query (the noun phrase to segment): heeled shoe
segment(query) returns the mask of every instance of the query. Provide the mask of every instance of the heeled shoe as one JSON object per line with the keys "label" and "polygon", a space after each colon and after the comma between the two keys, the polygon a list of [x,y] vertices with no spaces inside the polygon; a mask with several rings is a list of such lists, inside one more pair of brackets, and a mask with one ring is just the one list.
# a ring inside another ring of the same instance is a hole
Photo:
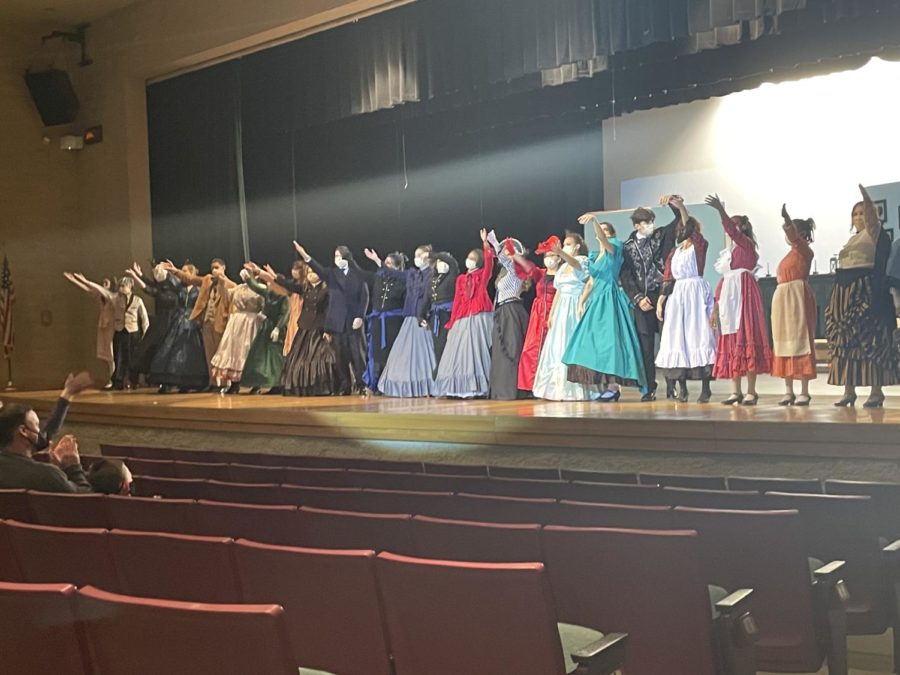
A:
{"label": "heeled shoe", "polygon": [[835,407],[850,407],[854,406],[858,396],[854,393],[852,394],[846,394],[839,400],[834,403]]}
{"label": "heeled shoe", "polygon": [[724,405],[732,405],[741,404],[744,399],[744,395],[741,393],[733,393],[730,397],[720,403]]}
{"label": "heeled shoe", "polygon": [[685,403],[688,402],[688,398],[689,394],[685,387],[678,392],[677,401],[681,403]]}
{"label": "heeled shoe", "polygon": [[878,397],[869,397],[862,406],[865,408],[871,409],[874,408],[882,408],[885,400],[885,396],[883,394]]}
{"label": "heeled shoe", "polygon": [[740,403],[740,405],[745,406],[756,406],[759,399],[758,394],[748,394]]}
{"label": "heeled shoe", "polygon": [[260,395],[261,391],[261,387],[257,386],[253,386],[249,391],[248,394],[252,396],[259,395]]}
{"label": "heeled shoe", "polygon": [[609,403],[618,402],[621,394],[621,390],[616,390],[614,393],[607,389],[600,397],[598,401],[602,403]]}
{"label": "heeled shoe", "polygon": [[793,404],[796,407],[806,407],[810,406],[811,400],[811,396],[806,396],[800,395]]}
{"label": "heeled shoe", "polygon": [[646,394],[642,395],[641,400],[641,402],[652,402],[656,400],[656,396],[655,392],[649,392]]}
{"label": "heeled shoe", "polygon": [[702,391],[697,400],[697,403],[704,404],[708,403],[711,399],[711,391]]}
{"label": "heeled shoe", "polygon": [[786,396],[778,402],[778,406],[791,406],[795,405],[796,401],[796,396],[792,393],[784,395]]}

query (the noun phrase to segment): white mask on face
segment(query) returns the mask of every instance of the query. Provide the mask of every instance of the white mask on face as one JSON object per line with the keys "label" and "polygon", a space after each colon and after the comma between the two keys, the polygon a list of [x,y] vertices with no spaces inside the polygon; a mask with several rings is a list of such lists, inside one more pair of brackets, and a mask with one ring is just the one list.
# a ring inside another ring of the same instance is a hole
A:
{"label": "white mask on face", "polygon": [[334,263],[336,267],[342,270],[346,270],[348,266],[348,262],[342,258],[337,255],[334,259]]}
{"label": "white mask on face", "polygon": [[450,268],[448,264],[442,261],[438,261],[436,264],[436,268],[439,274],[444,274],[448,273]]}
{"label": "white mask on face", "polygon": [[639,224],[638,229],[639,234],[645,237],[650,236],[654,232],[655,228],[655,224],[643,222]]}
{"label": "white mask on face", "polygon": [[153,270],[153,277],[159,284],[166,280],[167,276],[167,272],[161,265],[157,265]]}
{"label": "white mask on face", "polygon": [[418,256],[414,258],[414,262],[415,266],[419,269],[425,269],[428,265],[428,259],[424,257]]}
{"label": "white mask on face", "polygon": [[474,270],[477,266],[477,262],[471,258],[467,258],[465,262],[465,267],[466,265],[467,270]]}
{"label": "white mask on face", "polygon": [[567,255],[574,256],[576,251],[576,247],[573,245],[567,245],[563,247],[563,250]]}
{"label": "white mask on face", "polygon": [[546,269],[550,270],[554,270],[558,267],[559,263],[559,259],[555,256],[548,256],[544,258],[544,264]]}

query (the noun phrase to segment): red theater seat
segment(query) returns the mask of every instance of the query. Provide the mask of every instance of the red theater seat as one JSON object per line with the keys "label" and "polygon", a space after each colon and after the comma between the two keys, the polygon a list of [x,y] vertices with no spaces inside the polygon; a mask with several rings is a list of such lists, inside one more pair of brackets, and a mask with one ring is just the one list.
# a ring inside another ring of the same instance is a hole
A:
{"label": "red theater seat", "polygon": [[8,531],[3,520],[0,520],[0,581],[14,583],[23,581],[23,579],[18,560],[15,554]]}
{"label": "red theater seat", "polygon": [[358,500],[358,509],[363,512],[382,513],[404,513],[413,514],[428,513],[434,510],[440,510],[455,499],[451,492],[428,492],[401,490],[364,489]]}
{"label": "red theater seat", "polygon": [[663,487],[674,487],[698,489],[721,490],[727,490],[725,477],[717,476],[673,474],[662,474],[640,473],[638,476],[640,484],[649,485],[659,485]]}
{"label": "red theater seat", "polygon": [[108,521],[111,528],[127,530],[187,534],[203,534],[198,531],[194,521],[193,513],[196,501],[188,499],[161,499],[125,496],[108,496],[105,500]]}
{"label": "red theater seat", "polygon": [[741,477],[735,476],[727,478],[728,489],[748,491],[752,490],[760,492],[774,491],[779,492],[791,492],[821,494],[823,486],[821,480],[817,479],[766,478],[748,477]]}
{"label": "red theater seat", "polygon": [[104,528],[108,527],[108,522],[105,504],[106,499],[105,495],[91,493],[52,493],[29,491],[28,496],[29,509],[38,523],[63,527]]}
{"label": "red theater seat", "polygon": [[5,521],[1,526],[6,529],[24,581],[30,583],[73,583],[78,586],[93,585],[117,591],[120,586],[110,549],[108,531],[103,529],[67,528],[17,523],[13,521]]}
{"label": "red theater seat", "polygon": [[345,512],[320,509],[309,507],[301,507],[300,514],[305,540],[305,546],[316,548],[365,550],[400,552],[406,553],[414,550],[411,527],[411,516],[407,514],[380,514]]}
{"label": "red theater seat", "polygon": [[240,540],[235,545],[235,555],[244,601],[253,603],[272,602],[283,606],[294,655],[295,663],[340,673],[357,673],[369,675],[391,675],[392,671],[386,635],[375,577],[374,554],[370,551],[325,550],[271,546]]}
{"label": "red theater seat", "polygon": [[30,584],[0,583],[0,659],[3,672],[13,674],[43,674],[90,675],[86,660],[86,650],[76,627],[75,600],[75,587],[68,584]]}
{"label": "red theater seat", "polygon": [[450,464],[438,463],[423,463],[423,469],[426,474],[469,476],[488,476],[488,469],[486,465],[475,464],[471,465]]}
{"label": "red theater seat", "polygon": [[[691,531],[665,531],[570,528],[551,526],[543,530],[545,558],[560,620],[604,630],[625,630],[630,636],[624,670],[630,675],[729,675],[756,673],[752,660],[752,647],[745,647],[743,657],[750,667],[735,671],[716,670],[717,648],[713,640],[715,631],[708,590],[701,566],[698,535]],[[744,601],[739,609],[730,610],[720,635],[733,637],[720,646],[732,662],[740,642],[736,621],[747,613],[747,593],[729,599],[728,606],[740,596]]]}
{"label": "red theater seat", "polygon": [[200,479],[159,478],[148,476],[143,476],[135,474],[133,483],[136,495],[144,497],[161,497],[179,499],[192,499],[207,498],[206,485],[207,481]]}
{"label": "red theater seat", "polygon": [[837,480],[826,480],[825,485],[826,494],[847,495],[865,495],[872,498],[876,521],[876,526],[881,536],[891,541],[900,538],[900,484],[895,483]]}
{"label": "red theater seat", "polygon": [[232,502],[254,504],[282,504],[281,488],[278,484],[245,483],[234,483],[209,480],[205,487],[205,499],[213,501]]}
{"label": "red theater seat", "polygon": [[229,481],[229,465],[225,463],[202,462],[186,461],[179,460],[174,462],[176,478],[189,479],[195,478],[207,480]]}
{"label": "red theater seat", "polygon": [[761,494],[755,491],[717,490],[665,487],[662,492],[664,498],[671,506],[683,506],[703,508],[734,510],[763,510],[767,508]]}
{"label": "red theater seat", "polygon": [[176,478],[176,463],[172,460],[162,460],[127,457],[128,458],[122,458],[125,463],[133,475],[142,475],[166,478]]}
{"label": "red theater seat", "polygon": [[413,489],[422,491],[490,493],[489,485],[490,479],[485,475],[424,474],[415,474],[413,478]]}
{"label": "red theater seat", "polygon": [[174,460],[172,448],[160,447],[132,446],[126,445],[100,444],[101,454],[106,457],[114,457],[123,459],[130,458],[136,458],[154,460]]}
{"label": "red theater seat", "polygon": [[638,477],[636,473],[632,472],[616,472],[598,471],[575,469],[560,469],[560,476],[562,480],[570,481],[634,484],[638,484]]}
{"label": "red theater seat", "polygon": [[353,487],[392,490],[415,490],[417,485],[416,474],[410,472],[366,470],[354,469],[348,469],[345,474],[346,484]]}
{"label": "red theater seat", "polygon": [[540,480],[549,480],[556,481],[560,480],[560,472],[558,468],[518,467],[488,465],[488,475],[492,477],[501,478],[510,478]]}
{"label": "red theater seat", "polygon": [[649,506],[606,504],[568,501],[563,500],[555,507],[552,524],[576,527],[638,529],[664,530],[674,528],[672,510],[666,506]]}
{"label": "red theater seat", "polygon": [[327,487],[345,487],[350,486],[346,476],[346,470],[339,468],[301,468],[289,466],[284,468],[283,479],[285,484],[304,486]]}
{"label": "red theater seat", "polygon": [[298,545],[305,540],[297,507],[290,505],[262,505],[215,502],[201,500],[194,506],[193,519],[197,533],[209,536],[230,537],[235,539],[242,538],[270,544],[289,545]]}
{"label": "red theater seat", "polygon": [[680,528],[696,530],[700,534],[701,558],[707,582],[726,588],[754,588],[752,607],[759,630],[755,651],[759,670],[777,672],[817,672],[827,657],[831,674],[847,673],[846,637],[842,604],[838,599],[840,564],[826,565],[811,576],[798,511],[737,511],[675,508],[675,522]]}
{"label": "red theater seat", "polygon": [[[458,675],[462,673],[514,673],[518,675],[562,675],[567,672],[564,653],[571,654],[574,648],[560,639],[550,589],[541,563],[499,564],[433,561],[381,553],[375,561],[391,643],[396,675]],[[621,666],[624,636],[600,637],[599,633],[582,629],[582,645],[590,642],[596,668],[577,672],[610,673]]]}
{"label": "red theater seat", "polygon": [[228,481],[239,483],[255,483],[280,484],[285,482],[285,476],[284,467],[251,465],[235,463],[229,464],[228,475]]}
{"label": "red theater seat", "polygon": [[212,537],[113,530],[109,535],[110,546],[121,583],[122,591],[131,595],[199,602],[239,603],[241,599],[233,563],[232,540],[226,537]]}
{"label": "red theater seat", "polygon": [[551,521],[556,508],[556,500],[549,498],[527,498],[509,497],[460,493],[456,496],[453,505],[451,518],[457,520],[480,521],[500,523],[538,523],[543,524]]}
{"label": "red theater seat", "polygon": [[16,520],[20,522],[32,522],[32,515],[29,508],[25,489],[0,489],[0,519],[7,519]]}
{"label": "red theater seat", "polygon": [[318,508],[338,510],[359,510],[362,491],[360,488],[348,488],[283,485],[279,487],[279,502],[284,504],[310,506]]}
{"label": "red theater seat", "polygon": [[575,501],[617,504],[654,505],[666,505],[662,495],[662,491],[658,485],[637,485],[614,483],[598,483],[577,481],[565,484],[560,493],[559,499]]}
{"label": "red theater seat", "polygon": [[449,560],[462,560],[474,562],[539,562],[543,560],[540,535],[541,528],[540,524],[504,524],[450,520],[416,516],[411,523],[417,556],[426,558]]}
{"label": "red theater seat", "polygon": [[297,675],[297,668],[293,661],[282,608],[275,605],[219,605],[137,598],[109,593],[88,587],[77,592],[78,618],[88,642],[91,666],[95,675],[147,675],[201,673],[214,673],[218,675],[246,675],[254,673]]}

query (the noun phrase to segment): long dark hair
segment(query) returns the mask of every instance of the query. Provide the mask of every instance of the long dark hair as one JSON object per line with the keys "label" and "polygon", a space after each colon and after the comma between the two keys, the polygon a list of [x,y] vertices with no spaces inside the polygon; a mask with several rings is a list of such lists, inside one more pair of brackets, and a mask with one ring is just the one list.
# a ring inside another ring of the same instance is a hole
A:
{"label": "long dark hair", "polygon": [[800,237],[809,243],[814,242],[814,233],[816,228],[816,224],[812,218],[806,219],[793,219],[792,222]]}
{"label": "long dark hair", "polygon": [[739,230],[753,242],[754,246],[758,248],[758,242],[751,222],[746,215],[737,215],[732,217],[738,226]]}
{"label": "long dark hair", "polygon": [[361,270],[360,269],[354,258],[351,250],[347,246],[343,245],[339,245],[334,248],[340,254],[342,258],[348,262],[348,266],[357,270]]}

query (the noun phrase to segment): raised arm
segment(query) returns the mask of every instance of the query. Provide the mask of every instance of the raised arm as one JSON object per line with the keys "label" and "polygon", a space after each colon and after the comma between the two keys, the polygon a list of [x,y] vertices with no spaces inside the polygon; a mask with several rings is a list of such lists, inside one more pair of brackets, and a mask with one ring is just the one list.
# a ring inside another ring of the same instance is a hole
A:
{"label": "raised arm", "polygon": [[92,293],[105,300],[110,300],[115,294],[111,291],[94,282],[89,280],[80,273],[76,273],[73,277],[83,285]]}
{"label": "raised arm", "polygon": [[755,245],[751,239],[740,230],[726,211],[724,203],[717,194],[706,196],[705,203],[715,209],[719,213],[725,233],[729,236],[736,245],[746,249],[754,249]]}
{"label": "raised arm", "polygon": [[142,276],[135,272],[133,268],[129,268],[125,270],[125,274],[131,277],[140,290],[149,292],[149,294],[154,295],[156,290],[155,286],[149,286],[142,277]]}
{"label": "raised arm", "polygon": [[176,266],[169,260],[167,260],[162,263],[166,271],[176,276],[180,280],[187,285],[200,286],[202,285],[203,277],[186,272]]}
{"label": "raised arm", "polygon": [[63,273],[64,278],[77,287],[81,290],[92,294],[96,294],[96,291],[78,278],[77,278],[75,274],[68,272]]}
{"label": "raised arm", "polygon": [[877,209],[866,188],[860,183],[859,188],[862,195],[865,209],[866,227],[867,231],[874,241],[878,241],[882,227],[877,214]]}
{"label": "raised arm", "polygon": [[581,261],[577,258],[566,253],[560,243],[555,243],[551,248],[550,252],[560,258],[576,271],[580,271],[582,268]]}

